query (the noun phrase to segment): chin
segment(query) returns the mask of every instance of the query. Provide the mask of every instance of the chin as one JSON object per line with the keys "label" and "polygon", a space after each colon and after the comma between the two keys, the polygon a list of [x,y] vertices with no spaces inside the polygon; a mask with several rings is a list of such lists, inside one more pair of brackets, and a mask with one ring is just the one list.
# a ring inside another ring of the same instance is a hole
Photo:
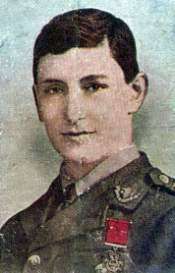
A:
{"label": "chin", "polygon": [[69,148],[68,150],[60,151],[60,153],[64,159],[71,161],[75,161],[85,163],[90,163],[99,160],[104,157],[101,155],[99,155],[93,151],[95,151],[95,149],[91,150],[92,149],[87,149],[87,146],[86,149],[80,148]]}

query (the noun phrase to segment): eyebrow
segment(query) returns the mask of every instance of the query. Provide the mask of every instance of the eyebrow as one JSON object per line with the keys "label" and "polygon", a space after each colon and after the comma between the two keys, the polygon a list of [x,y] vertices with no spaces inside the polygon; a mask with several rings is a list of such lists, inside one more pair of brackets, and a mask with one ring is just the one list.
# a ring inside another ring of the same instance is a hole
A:
{"label": "eyebrow", "polygon": [[101,74],[99,75],[89,75],[85,77],[84,77],[80,80],[80,84],[85,84],[89,82],[92,82],[98,79],[102,79],[107,78],[106,75]]}
{"label": "eyebrow", "polygon": [[[92,82],[98,79],[102,79],[107,78],[106,75],[100,74],[98,75],[90,75],[86,76],[81,79],[80,80],[80,84],[85,84],[89,82]],[[62,80],[59,79],[49,78],[39,83],[40,84],[55,83],[64,85],[67,83]]]}
{"label": "eyebrow", "polygon": [[55,78],[51,79],[49,78],[45,80],[39,83],[39,84],[52,83],[63,84],[61,85],[66,84],[63,80],[57,79],[53,79]]}

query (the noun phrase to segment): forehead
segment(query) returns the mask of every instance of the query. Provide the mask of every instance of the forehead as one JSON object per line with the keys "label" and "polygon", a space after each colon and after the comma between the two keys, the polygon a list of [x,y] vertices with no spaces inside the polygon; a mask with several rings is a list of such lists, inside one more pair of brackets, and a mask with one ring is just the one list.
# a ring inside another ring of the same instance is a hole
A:
{"label": "forehead", "polygon": [[122,70],[118,63],[114,60],[111,54],[109,46],[107,41],[105,38],[104,42],[97,47],[93,48],[73,48],[62,54],[55,55],[49,54],[41,58],[38,68],[38,82],[40,82],[47,78],[51,79],[60,78],[64,80],[74,79],[86,77],[87,75],[98,74],[103,74],[107,76],[113,75],[117,75],[120,77],[125,78]]}

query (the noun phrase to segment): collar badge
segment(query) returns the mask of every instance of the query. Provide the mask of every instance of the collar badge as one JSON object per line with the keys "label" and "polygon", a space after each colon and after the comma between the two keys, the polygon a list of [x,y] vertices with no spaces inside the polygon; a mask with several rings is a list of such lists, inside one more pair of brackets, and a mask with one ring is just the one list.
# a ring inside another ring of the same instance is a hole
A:
{"label": "collar badge", "polygon": [[126,187],[116,186],[114,190],[116,196],[118,201],[122,203],[125,203],[130,202],[140,197],[141,196],[141,192],[137,191],[137,189],[136,188]]}

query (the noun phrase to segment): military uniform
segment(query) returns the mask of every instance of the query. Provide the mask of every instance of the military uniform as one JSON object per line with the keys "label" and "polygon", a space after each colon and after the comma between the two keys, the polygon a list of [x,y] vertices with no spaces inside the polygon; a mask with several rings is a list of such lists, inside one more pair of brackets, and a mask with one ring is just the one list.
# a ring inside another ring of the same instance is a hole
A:
{"label": "military uniform", "polygon": [[[171,273],[175,272],[175,198],[175,181],[171,178],[162,173],[159,169],[152,167],[144,153],[141,153],[139,158],[135,159],[124,167],[97,182],[86,192],[78,197],[75,193],[75,189],[74,184],[70,184],[64,191],[62,187],[62,179],[61,175],[54,180],[49,189],[42,197],[31,206],[10,219],[4,226],[1,231],[1,260],[0,273],[110,273],[114,272],[119,273]],[[126,248],[105,244],[105,225],[106,219],[120,219],[132,223]]]}

